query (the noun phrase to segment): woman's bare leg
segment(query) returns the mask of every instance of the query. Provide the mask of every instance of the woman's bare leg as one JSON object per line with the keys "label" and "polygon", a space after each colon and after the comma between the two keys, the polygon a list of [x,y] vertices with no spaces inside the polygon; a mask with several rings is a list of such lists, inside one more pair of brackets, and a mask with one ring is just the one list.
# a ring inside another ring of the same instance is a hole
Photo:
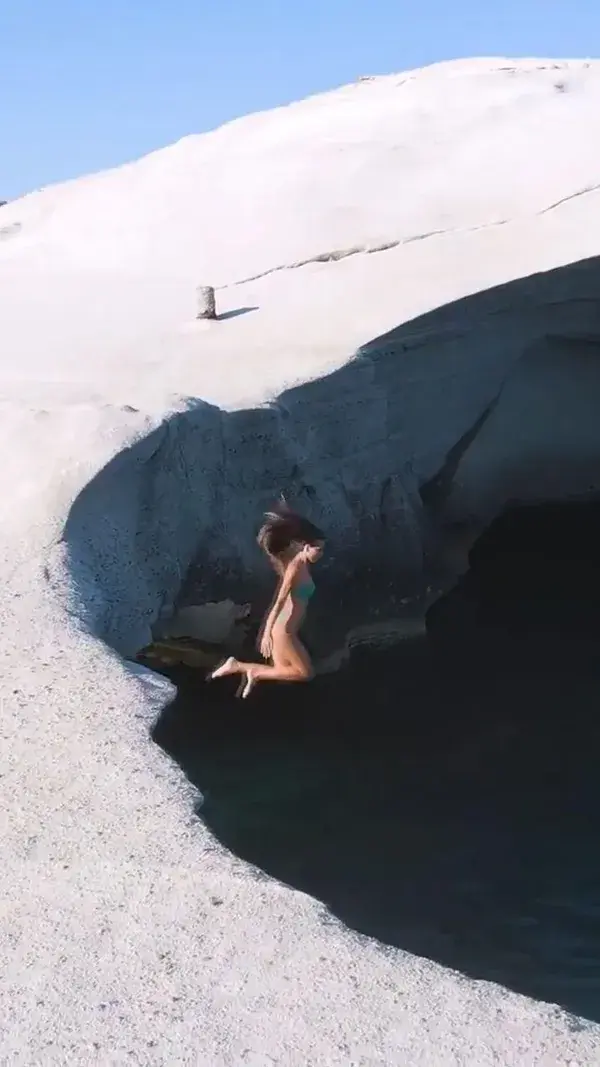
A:
{"label": "woman's bare leg", "polygon": [[273,665],[264,665],[242,661],[229,657],[222,666],[213,671],[209,677],[213,679],[235,674],[245,674],[247,679],[242,695],[246,698],[257,681],[278,681],[299,682],[308,681],[313,675],[312,665],[308,654],[297,637],[289,633],[274,634],[273,653]]}
{"label": "woman's bare leg", "polygon": [[307,682],[313,675],[313,669],[308,653],[297,636],[286,631],[280,631],[273,634],[273,665],[248,665],[249,669],[245,671],[247,680],[242,695],[243,699],[247,697],[256,683],[262,681]]}
{"label": "woman's bare leg", "polygon": [[312,676],[312,672],[297,664],[288,662],[270,665],[263,665],[249,662],[239,661],[233,657],[229,657],[222,665],[210,674],[210,679],[215,679],[241,673],[247,674],[252,673],[256,680],[287,680],[300,681],[307,680]]}

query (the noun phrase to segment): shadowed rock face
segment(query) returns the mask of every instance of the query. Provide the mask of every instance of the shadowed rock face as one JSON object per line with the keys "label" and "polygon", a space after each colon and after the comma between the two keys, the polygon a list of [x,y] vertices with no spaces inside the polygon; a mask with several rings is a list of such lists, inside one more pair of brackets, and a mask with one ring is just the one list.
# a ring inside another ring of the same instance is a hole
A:
{"label": "shadowed rock face", "polygon": [[[271,579],[254,541],[261,514],[280,492],[327,531],[329,552],[319,571],[319,591],[307,636],[317,655],[341,644],[348,629],[401,614],[400,600],[419,596],[431,580],[443,585],[464,568],[464,548],[510,500],[529,502],[593,495],[600,489],[600,260],[591,259],[484,291],[439,309],[364,345],[350,362],[332,374],[282,393],[276,402],[258,409],[224,412],[199,400],[111,463],[87,487],[72,507],[65,531],[81,613],[99,634],[128,656],[149,642],[150,626],[161,605],[179,595],[187,603],[226,598],[259,604],[269,595]],[[468,535],[456,542],[457,529]]]}

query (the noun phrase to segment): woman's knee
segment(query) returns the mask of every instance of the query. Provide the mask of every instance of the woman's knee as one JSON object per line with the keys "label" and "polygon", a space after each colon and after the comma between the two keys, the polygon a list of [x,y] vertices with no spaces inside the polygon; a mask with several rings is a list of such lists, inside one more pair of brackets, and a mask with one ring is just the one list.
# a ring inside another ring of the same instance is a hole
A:
{"label": "woman's knee", "polygon": [[299,682],[300,681],[310,681],[314,676],[314,671],[311,665],[305,664],[298,664],[295,668],[295,674]]}

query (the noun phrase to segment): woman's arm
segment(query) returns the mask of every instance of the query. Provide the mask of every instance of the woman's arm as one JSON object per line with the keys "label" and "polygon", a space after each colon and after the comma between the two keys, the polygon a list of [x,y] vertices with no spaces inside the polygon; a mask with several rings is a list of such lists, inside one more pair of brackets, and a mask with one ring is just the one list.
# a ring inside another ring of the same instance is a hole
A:
{"label": "woman's arm", "polygon": [[289,563],[284,572],[276,595],[272,606],[268,614],[264,629],[265,635],[269,634],[293,587],[300,565],[301,560],[295,559]]}
{"label": "woman's arm", "polygon": [[271,607],[265,618],[259,637],[258,644],[259,650],[266,660],[272,655],[272,629],[286,600],[292,589],[297,576],[300,563],[300,560],[292,560],[284,570],[278,590]]}

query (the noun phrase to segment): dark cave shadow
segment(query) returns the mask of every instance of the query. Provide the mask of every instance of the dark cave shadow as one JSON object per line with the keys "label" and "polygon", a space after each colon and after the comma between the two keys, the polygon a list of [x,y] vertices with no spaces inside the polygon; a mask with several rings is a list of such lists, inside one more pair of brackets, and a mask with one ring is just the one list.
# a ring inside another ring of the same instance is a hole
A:
{"label": "dark cave shadow", "polygon": [[245,306],[217,314],[216,321],[224,321],[252,313],[258,310],[258,306]]}
{"label": "dark cave shadow", "polygon": [[247,704],[232,699],[234,682],[205,686],[192,671],[176,673],[180,694],[157,723],[153,736],[205,795],[199,816],[230,851],[273,877],[320,900],[348,926],[379,941],[428,958],[470,976],[499,983],[534,998],[559,1004],[574,1014],[600,1022],[600,782],[597,770],[600,753],[600,563],[594,559],[600,536],[600,504],[577,509],[524,509],[530,519],[489,530],[473,551],[474,566],[459,587],[431,609],[428,639],[411,641],[386,652],[361,652],[341,675],[318,678],[308,686],[263,686]]}

